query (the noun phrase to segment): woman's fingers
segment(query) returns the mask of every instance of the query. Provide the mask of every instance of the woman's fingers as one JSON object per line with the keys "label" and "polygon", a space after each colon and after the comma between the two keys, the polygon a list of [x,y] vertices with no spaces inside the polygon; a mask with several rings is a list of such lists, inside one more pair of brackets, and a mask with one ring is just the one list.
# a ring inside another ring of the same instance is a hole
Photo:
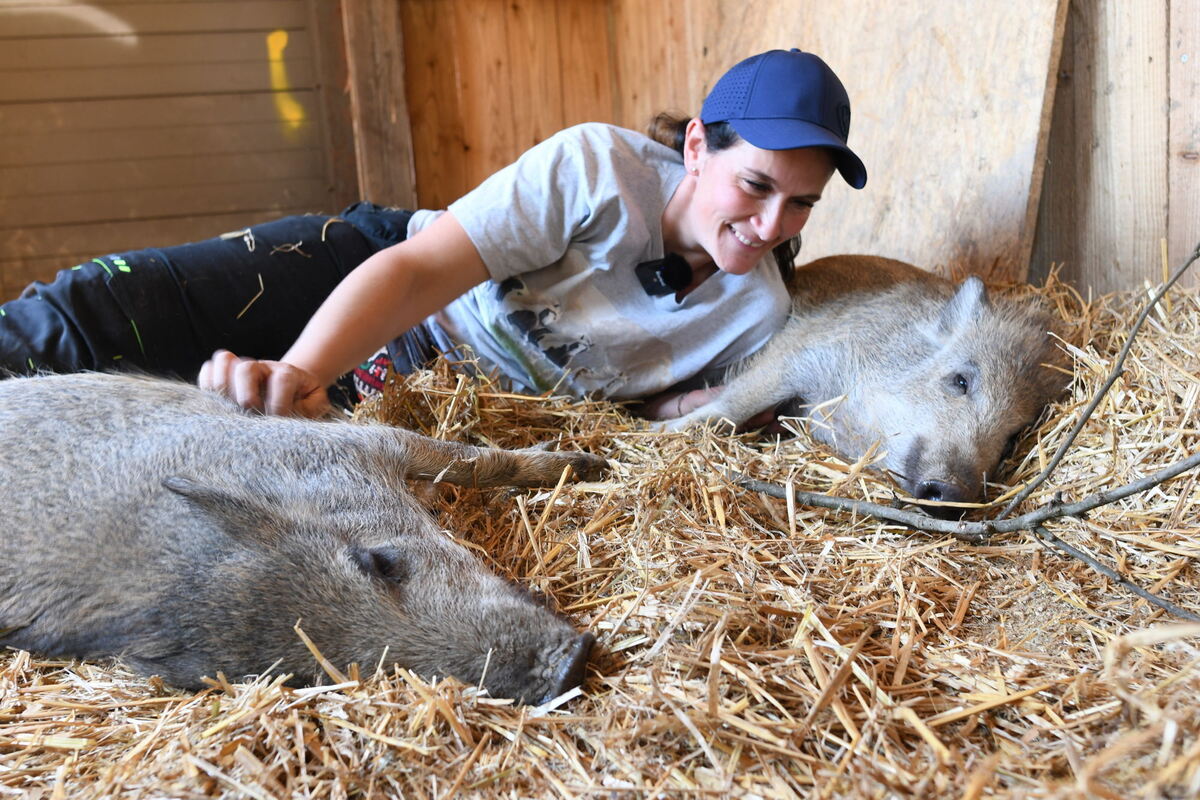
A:
{"label": "woman's fingers", "polygon": [[710,402],[724,390],[724,385],[690,391],[683,394],[679,399],[677,411],[673,416],[681,417]]}
{"label": "woman's fingers", "polygon": [[265,362],[271,366],[265,382],[266,393],[263,407],[266,413],[274,415],[297,415],[307,417],[322,417],[329,409],[328,397],[324,387],[307,371],[283,362]]}
{"label": "woman's fingers", "polygon": [[311,373],[286,362],[241,358],[226,350],[218,350],[201,368],[197,381],[200,388],[216,392],[231,399],[243,408],[280,416],[295,415],[318,417],[328,413],[329,404],[325,389]]}
{"label": "woman's fingers", "polygon": [[231,366],[231,382],[232,391],[227,393],[235,402],[243,408],[260,411],[264,410],[264,390],[270,371],[265,362],[249,359],[239,359]]}
{"label": "woman's fingers", "polygon": [[236,355],[226,350],[219,350],[214,352],[211,358],[203,364],[200,370],[197,382],[200,387],[230,397],[229,391],[230,372],[237,359]]}

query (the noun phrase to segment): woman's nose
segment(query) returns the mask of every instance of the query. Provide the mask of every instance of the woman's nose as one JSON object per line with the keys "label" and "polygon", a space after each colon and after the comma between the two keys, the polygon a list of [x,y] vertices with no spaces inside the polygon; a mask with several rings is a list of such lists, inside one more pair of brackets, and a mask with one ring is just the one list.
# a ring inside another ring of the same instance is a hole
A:
{"label": "woman's nose", "polygon": [[759,239],[765,242],[775,240],[780,234],[783,215],[781,205],[772,203],[763,207],[754,219],[755,232]]}

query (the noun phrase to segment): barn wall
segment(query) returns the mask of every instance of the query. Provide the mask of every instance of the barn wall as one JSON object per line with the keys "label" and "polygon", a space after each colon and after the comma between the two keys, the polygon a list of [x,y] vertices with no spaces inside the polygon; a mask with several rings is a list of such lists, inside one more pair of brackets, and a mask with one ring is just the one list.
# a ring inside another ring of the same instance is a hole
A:
{"label": "barn wall", "polygon": [[[1061,275],[1075,285],[1101,292],[1139,287],[1162,279],[1162,241],[1168,242],[1168,264],[1178,267],[1200,240],[1200,2],[1177,0],[1168,3],[1115,0],[1073,0],[1068,17],[1053,122],[1031,274],[1035,278],[1045,274],[1053,262],[1061,264]],[[1196,286],[1200,278],[1194,271],[1187,281]]]}
{"label": "barn wall", "polygon": [[[608,121],[638,129],[660,108],[693,113],[713,80],[738,57],[767,47],[797,45],[822,53],[848,84],[856,108],[851,143],[864,151],[872,180],[861,194],[833,184],[806,237],[805,256],[854,250],[898,256],[930,265],[1040,280],[1052,262],[1065,262],[1062,274],[1080,287],[1101,291],[1133,287],[1161,274],[1161,240],[1168,240],[1171,264],[1178,264],[1200,238],[1200,103],[1196,102],[1200,3],[1084,0],[997,4],[945,2],[885,4],[863,0],[816,4],[779,0],[565,0],[555,3],[533,0],[401,0],[405,38],[419,41],[406,60],[420,204],[444,205],[554,129],[586,119]],[[525,92],[543,92],[532,106],[513,101]]]}
{"label": "barn wall", "polygon": [[0,297],[10,298],[31,280],[51,278],[55,271],[103,253],[200,239],[284,214],[337,209],[357,196],[342,52],[341,17],[336,4],[321,0],[115,0],[51,3],[17,0],[0,5]]}
{"label": "barn wall", "polygon": [[872,174],[866,190],[858,193],[834,180],[805,235],[805,258],[850,251],[891,255],[931,266],[1005,276],[1023,275],[1030,252],[1053,82],[1049,80],[1067,0],[1030,0],[1017,9],[1010,4],[892,4],[847,0],[832,14],[827,4],[753,0],[559,0],[401,0],[407,92],[411,116],[419,203],[441,207],[557,129],[584,120],[606,121],[641,130],[656,111],[675,110],[693,115],[715,79],[737,60],[764,49],[795,46],[821,54],[842,77],[855,104],[851,141]]}
{"label": "barn wall", "polygon": [[[12,0],[0,5],[0,296],[10,297],[28,281],[101,252],[190,240],[294,211],[333,210],[358,197],[389,204],[443,206],[561,126],[597,119],[641,130],[655,110],[693,113],[714,79],[737,58],[767,47],[798,45],[822,53],[845,79],[856,106],[851,142],[867,161],[872,181],[858,194],[835,181],[806,235],[804,257],[854,249],[903,257],[923,264],[1039,278],[1054,262],[1078,286],[1099,291],[1137,286],[1161,275],[1161,240],[1168,242],[1170,264],[1180,263],[1200,237],[1199,3],[1098,0],[1031,1],[1014,10],[1003,4],[952,2],[883,4],[872,0],[813,3],[779,0],[113,0],[54,3]],[[282,91],[272,81],[265,36],[280,28],[290,34],[281,65],[290,86]],[[304,123],[286,130],[279,100],[294,100]]]}
{"label": "barn wall", "polygon": [[610,59],[610,3],[593,0],[401,0],[399,6],[404,38],[403,66],[413,144],[418,202],[425,207],[442,207],[552,133],[573,123],[614,117],[614,66]]}

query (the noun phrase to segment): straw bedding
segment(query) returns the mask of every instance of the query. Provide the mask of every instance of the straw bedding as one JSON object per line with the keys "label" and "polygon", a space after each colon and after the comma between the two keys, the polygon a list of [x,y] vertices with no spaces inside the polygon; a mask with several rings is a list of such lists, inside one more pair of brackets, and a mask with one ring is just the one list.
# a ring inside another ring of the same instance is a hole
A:
{"label": "straw bedding", "polygon": [[[432,685],[402,671],[377,675],[369,664],[340,684],[294,691],[272,676],[186,695],[114,665],[47,661],[17,651],[0,654],[0,793],[30,797],[690,797],[1186,797],[1200,792],[1200,625],[1182,623],[1028,534],[1002,535],[979,547],[846,513],[810,509],[753,493],[724,477],[730,468],[777,484],[888,503],[896,489],[861,463],[845,463],[804,436],[780,443],[701,432],[653,435],[615,405],[512,396],[440,366],[410,379],[359,412],[442,437],[508,447],[546,441],[608,455],[615,464],[609,480],[536,491],[481,491],[436,485],[424,493],[443,525],[501,574],[540,590],[600,641],[583,692],[551,708],[513,707],[451,680]],[[1022,506],[1031,510],[1059,491],[1070,501],[1133,479],[1194,452],[1199,439],[1198,295],[1175,291],[1139,336],[1123,375],[1047,486]],[[1194,471],[1081,519],[1050,523],[1060,537],[1184,608],[1200,609],[1197,477]],[[1064,340],[1076,366],[1072,391],[1025,441],[1009,486],[1033,476],[1104,378],[1142,296],[1118,295],[1087,303],[1056,283],[1042,291],[1069,323]]]}

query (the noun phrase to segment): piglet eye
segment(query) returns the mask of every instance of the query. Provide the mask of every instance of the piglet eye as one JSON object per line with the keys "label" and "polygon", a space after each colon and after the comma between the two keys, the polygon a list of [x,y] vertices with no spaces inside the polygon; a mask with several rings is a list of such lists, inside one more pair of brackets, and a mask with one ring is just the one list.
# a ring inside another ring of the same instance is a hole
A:
{"label": "piglet eye", "polygon": [[961,395],[966,395],[968,392],[970,387],[968,379],[965,375],[960,373],[954,375],[953,382],[954,385]]}
{"label": "piglet eye", "polygon": [[1010,435],[1006,441],[1004,449],[999,460],[1002,464],[1014,455],[1016,448],[1018,442],[1024,432],[1023,428]]}
{"label": "piglet eye", "polygon": [[352,561],[366,576],[378,578],[397,583],[403,582],[408,576],[404,556],[398,547],[384,545],[368,548],[354,546],[349,549],[349,555]]}

